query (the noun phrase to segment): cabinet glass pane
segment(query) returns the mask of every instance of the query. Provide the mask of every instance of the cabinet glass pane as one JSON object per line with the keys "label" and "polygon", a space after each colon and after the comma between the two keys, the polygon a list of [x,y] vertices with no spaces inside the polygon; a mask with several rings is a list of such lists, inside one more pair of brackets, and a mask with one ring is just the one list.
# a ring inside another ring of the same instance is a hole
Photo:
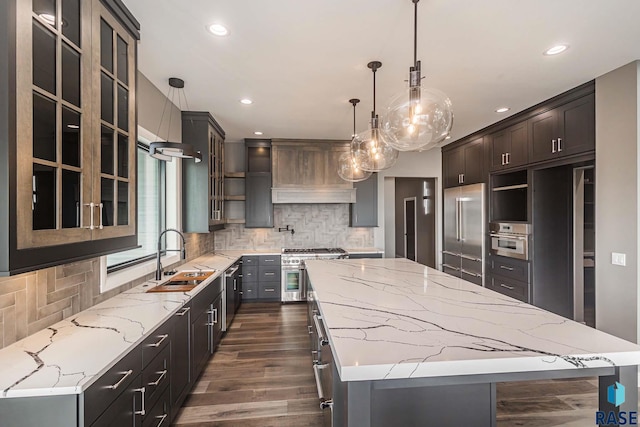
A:
{"label": "cabinet glass pane", "polygon": [[128,225],[128,213],[129,205],[128,201],[129,193],[129,182],[118,181],[118,203],[117,207],[118,211],[117,220],[118,225]]}
{"label": "cabinet glass pane", "polygon": [[33,12],[41,18],[48,24],[52,26],[57,27],[55,18],[56,14],[56,0],[33,0],[32,7]]}
{"label": "cabinet glass pane", "polygon": [[81,166],[80,159],[80,114],[63,106],[62,111],[62,162],[67,165],[79,167]]}
{"label": "cabinet glass pane", "polygon": [[105,174],[114,175],[114,131],[104,126],[103,126],[101,130],[101,172]]}
{"label": "cabinet glass pane", "polygon": [[56,161],[56,103],[38,94],[34,93],[33,98],[33,157],[51,161]]}
{"label": "cabinet glass pane", "polygon": [[128,90],[118,84],[118,128],[128,132],[129,128],[129,105],[128,107],[129,97]]}
{"label": "cabinet glass pane", "polygon": [[33,84],[53,94],[56,94],[56,36],[47,30],[41,25],[34,21],[33,26]]}
{"label": "cabinet glass pane", "polygon": [[56,229],[56,169],[52,167],[35,164],[33,166],[33,202],[32,206],[33,210],[33,230]]}
{"label": "cabinet glass pane", "polygon": [[114,120],[114,108],[113,79],[103,72],[101,74],[101,119],[109,123],[113,124]]}
{"label": "cabinet glass pane", "polygon": [[128,46],[126,42],[119,36],[117,38],[117,78],[122,82],[128,86]]}
{"label": "cabinet glass pane", "polygon": [[129,156],[129,144],[128,137],[122,134],[118,134],[118,177],[128,178]]}
{"label": "cabinet glass pane", "polygon": [[114,226],[114,180],[106,178],[101,178],[101,203],[103,204],[102,217],[102,222],[103,226]]}
{"label": "cabinet glass pane", "polygon": [[102,67],[103,67],[110,72],[113,73],[113,29],[103,20],[101,20],[101,39],[100,43],[101,63]]}
{"label": "cabinet glass pane", "polygon": [[67,170],[62,170],[62,228],[75,228],[80,226],[80,216],[81,206],[80,193],[81,173]]}
{"label": "cabinet glass pane", "polygon": [[80,47],[80,0],[64,0],[62,3],[62,18],[63,22],[62,33],[65,36],[75,44]]}
{"label": "cabinet glass pane", "polygon": [[63,99],[76,106],[80,107],[80,55],[75,50],[65,43],[63,41],[62,46],[62,93]]}

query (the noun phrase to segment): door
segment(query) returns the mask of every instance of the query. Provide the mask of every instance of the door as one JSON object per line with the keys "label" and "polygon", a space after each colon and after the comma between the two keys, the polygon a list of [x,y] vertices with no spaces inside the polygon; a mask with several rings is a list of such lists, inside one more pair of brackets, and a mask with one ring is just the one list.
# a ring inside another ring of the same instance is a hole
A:
{"label": "door", "polygon": [[452,187],[460,185],[460,176],[463,172],[463,153],[461,149],[457,149],[449,151],[443,152],[443,163],[444,167],[443,176],[445,188]]}
{"label": "door", "polygon": [[459,200],[459,218],[460,216],[459,234],[461,242],[461,266],[462,278],[477,284],[482,284],[483,274],[483,260],[485,235],[484,230],[485,219],[484,212],[484,184],[475,184],[471,185],[460,187],[461,192]]}
{"label": "door", "polygon": [[272,177],[270,173],[247,173],[246,176],[245,225],[246,228],[267,227],[273,227],[273,208],[271,192],[272,183],[271,182]]}
{"label": "door", "polygon": [[463,158],[461,184],[472,184],[484,181],[484,159],[485,155],[484,146],[484,141],[483,137],[481,137],[468,143],[461,147]]}
{"label": "door", "polygon": [[556,109],[540,114],[528,120],[529,132],[531,139],[529,157],[531,162],[546,160],[555,157],[557,153],[558,124],[558,113]]}
{"label": "door", "polygon": [[490,135],[490,141],[491,161],[490,165],[491,171],[500,170],[503,168],[506,162],[505,158],[505,154],[508,150],[508,128]]}
{"label": "door", "polygon": [[170,379],[171,403],[174,410],[172,413],[176,414],[186,394],[190,380],[190,312],[190,305],[187,305],[174,315],[170,342],[171,348],[170,358],[171,360]]}
{"label": "door", "polygon": [[592,94],[562,106],[558,108],[559,117],[562,134],[558,147],[558,151],[561,156],[577,154],[595,149],[595,95]]}
{"label": "door", "polygon": [[410,260],[416,261],[417,253],[417,238],[416,197],[404,198],[404,257]]}

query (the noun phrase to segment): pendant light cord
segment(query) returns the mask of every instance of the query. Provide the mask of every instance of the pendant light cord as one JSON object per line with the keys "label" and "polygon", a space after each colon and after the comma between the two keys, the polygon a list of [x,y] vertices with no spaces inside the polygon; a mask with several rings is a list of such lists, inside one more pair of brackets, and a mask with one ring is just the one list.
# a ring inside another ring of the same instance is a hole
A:
{"label": "pendant light cord", "polygon": [[352,135],[355,136],[356,134],[356,104],[357,103],[353,102],[353,131]]}
{"label": "pendant light cord", "polygon": [[377,68],[374,68],[372,69],[373,73],[373,112],[375,116],[376,106],[376,74]]}
{"label": "pendant light cord", "polygon": [[418,1],[420,0],[413,0],[414,4],[414,66],[418,67],[417,66],[417,40],[418,20],[417,16],[418,12]]}

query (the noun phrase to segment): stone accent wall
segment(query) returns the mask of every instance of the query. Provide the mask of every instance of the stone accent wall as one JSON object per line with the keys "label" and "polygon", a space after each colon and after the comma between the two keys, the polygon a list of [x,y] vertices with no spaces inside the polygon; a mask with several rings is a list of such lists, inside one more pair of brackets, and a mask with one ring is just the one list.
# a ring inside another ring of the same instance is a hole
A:
{"label": "stone accent wall", "polygon": [[[216,231],[215,250],[234,249],[250,249],[255,250],[287,247],[291,248],[334,247],[354,248],[359,247],[370,247],[374,246],[373,228],[349,228],[349,204],[276,204],[274,208],[274,228],[268,228],[248,229],[241,225],[228,225],[224,230]],[[287,232],[278,232],[278,228],[287,226],[295,230],[294,234]]]}
{"label": "stone accent wall", "polygon": [[[37,271],[0,279],[0,348],[7,346],[23,338],[90,307],[153,278],[153,273],[101,294],[100,289],[100,258],[94,258],[85,261],[53,267]],[[187,254],[189,260],[214,250],[214,233],[207,234],[186,234]],[[172,266],[178,266],[181,262]]]}

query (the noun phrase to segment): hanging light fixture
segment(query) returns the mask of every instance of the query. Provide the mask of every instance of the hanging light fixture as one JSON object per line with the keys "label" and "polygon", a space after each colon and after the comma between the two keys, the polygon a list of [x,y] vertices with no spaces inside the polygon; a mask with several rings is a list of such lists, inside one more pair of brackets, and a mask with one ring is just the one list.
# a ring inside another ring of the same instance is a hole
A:
{"label": "hanging light fixture", "polygon": [[379,118],[375,111],[376,107],[375,95],[376,91],[375,80],[375,73],[383,64],[378,61],[372,61],[367,64],[368,68],[372,70],[373,74],[373,110],[371,113],[370,129],[355,135],[351,143],[351,154],[356,166],[364,171],[377,172],[390,168],[396,162],[398,155],[398,151],[393,148],[389,143],[389,137],[385,131],[378,126]]}
{"label": "hanging light fixture", "polygon": [[[338,164],[338,174],[343,180],[351,182],[359,182],[368,179],[372,174],[372,172],[363,170],[364,169],[359,168],[353,155],[352,154],[351,150],[348,151],[340,156]],[[353,130],[352,139],[356,134],[356,106],[361,100],[353,98],[349,100],[353,107]]]}
{"label": "hanging light fixture", "polygon": [[382,127],[390,136],[390,145],[396,149],[402,151],[424,150],[436,147],[440,143],[449,135],[453,121],[453,113],[451,101],[444,93],[436,89],[421,87],[421,62],[417,60],[417,12],[419,0],[411,0],[414,4],[414,64],[410,67],[409,86],[393,98],[383,118]]}
{"label": "hanging light fixture", "polygon": [[[173,157],[182,158],[193,158],[197,164],[202,161],[202,155],[199,151],[195,151],[194,147],[190,144],[174,142],[169,142],[172,118],[172,110],[169,114],[169,120],[166,141],[158,142],[158,141],[150,143],[149,152],[149,156],[165,161],[172,161]],[[156,135],[159,136],[162,123],[169,100],[175,105],[174,99],[177,89],[184,89],[184,80],[174,77],[169,79],[170,88],[167,94],[162,114]],[[180,92],[185,99],[187,110],[189,110],[184,91],[180,91],[178,91],[178,104],[180,111],[182,109]]]}

